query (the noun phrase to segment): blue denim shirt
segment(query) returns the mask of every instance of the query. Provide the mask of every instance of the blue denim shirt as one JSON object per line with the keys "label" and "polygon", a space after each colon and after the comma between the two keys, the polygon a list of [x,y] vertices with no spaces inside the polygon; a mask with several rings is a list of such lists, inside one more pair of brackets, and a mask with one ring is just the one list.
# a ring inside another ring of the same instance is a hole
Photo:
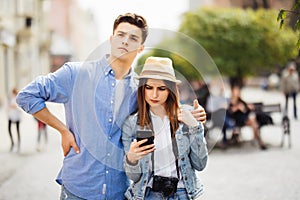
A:
{"label": "blue denim shirt", "polygon": [[[208,154],[206,143],[204,136],[204,129],[202,124],[199,124],[199,126],[193,127],[189,127],[189,129],[184,128],[183,124],[181,124],[176,132],[176,141],[178,146],[178,150],[180,166],[183,181],[188,195],[190,199],[194,199],[202,194],[203,186],[200,181],[196,175],[195,171],[202,171],[205,167],[207,162]],[[125,196],[131,200],[145,199],[144,198],[146,187],[150,178],[151,174],[150,164],[151,160],[151,154],[149,154],[143,158],[139,161],[137,165],[130,165],[124,157],[124,165],[127,175],[133,182],[126,192]],[[122,141],[124,145],[124,149],[126,153],[129,151],[130,145],[134,138],[137,127],[136,123],[137,119],[137,113],[128,117],[123,126]]]}
{"label": "blue denim shirt", "polygon": [[55,73],[51,73],[46,76],[41,76],[37,78],[27,86],[21,90],[17,97],[17,101],[20,107],[27,112],[32,114],[42,109],[46,106],[45,102],[55,102],[64,104],[66,124],[69,129],[74,135],[77,143],[80,149],[80,153],[76,154],[72,148],[68,154],[64,159],[62,168],[57,177],[57,182],[64,185],[71,193],[82,198],[89,199],[112,199],[116,200],[120,199],[124,199],[124,193],[129,185],[129,181],[126,176],[123,166],[123,162],[124,152],[121,140],[121,127],[126,117],[136,110],[136,94],[137,84],[134,79],[135,73],[131,71],[125,78],[125,85],[124,98],[115,119],[113,118],[114,114],[115,91],[116,81],[114,72],[108,62],[106,56],[98,61],[91,61],[83,63],[77,63],[73,62],[67,63]]}

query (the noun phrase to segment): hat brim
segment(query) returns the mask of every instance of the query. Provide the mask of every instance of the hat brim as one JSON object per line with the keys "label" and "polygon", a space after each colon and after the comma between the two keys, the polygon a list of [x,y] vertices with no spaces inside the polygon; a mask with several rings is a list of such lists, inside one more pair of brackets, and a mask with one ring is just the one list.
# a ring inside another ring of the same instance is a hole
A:
{"label": "hat brim", "polygon": [[145,78],[146,79],[154,79],[161,80],[165,80],[173,82],[177,84],[180,84],[181,82],[181,81],[176,79],[170,78],[164,76],[158,75],[144,75],[136,77],[137,80]]}

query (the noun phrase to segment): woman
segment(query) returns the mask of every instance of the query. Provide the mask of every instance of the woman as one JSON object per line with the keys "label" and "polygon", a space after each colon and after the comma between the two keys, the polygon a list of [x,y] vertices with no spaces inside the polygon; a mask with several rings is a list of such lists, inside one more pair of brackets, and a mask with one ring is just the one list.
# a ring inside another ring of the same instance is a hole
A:
{"label": "woman", "polygon": [[[263,142],[260,136],[259,125],[258,123],[254,112],[252,112],[253,109],[251,103],[249,106],[246,102],[241,99],[240,94],[240,86],[235,85],[231,87],[231,92],[232,94],[229,106],[228,111],[229,116],[234,120],[237,127],[241,127],[246,125],[249,126],[253,129],[254,136],[257,141],[259,145],[261,150],[266,150],[267,148],[266,146]],[[238,135],[237,135],[236,131],[233,131],[233,140],[237,140]]]}
{"label": "woman", "polygon": [[[179,107],[179,96],[177,86],[180,81],[176,79],[173,67],[172,62],[169,58],[154,57],[149,57],[146,61],[143,69],[139,77],[138,100],[138,112],[128,117],[123,126],[122,139],[126,155],[124,159],[124,165],[127,175],[133,182],[126,192],[125,196],[129,199],[194,199],[202,193],[203,187],[197,178],[195,170],[200,171],[204,169],[206,165],[208,155],[204,133],[203,125],[196,120],[188,110],[184,110]],[[154,144],[150,144],[149,139],[136,140],[136,133],[144,132],[145,133],[151,131],[154,137]],[[148,141],[148,145],[142,145]]]}
{"label": "woman", "polygon": [[17,147],[17,152],[20,152],[20,146],[21,142],[20,135],[20,128],[21,114],[21,110],[18,106],[16,102],[16,97],[18,93],[18,89],[17,88],[13,88],[12,91],[12,96],[11,96],[7,110],[8,118],[8,130],[11,141],[11,146],[10,151],[14,151],[15,147],[14,144],[15,146],[14,138],[12,132],[12,124],[15,124],[16,128],[18,142]]}

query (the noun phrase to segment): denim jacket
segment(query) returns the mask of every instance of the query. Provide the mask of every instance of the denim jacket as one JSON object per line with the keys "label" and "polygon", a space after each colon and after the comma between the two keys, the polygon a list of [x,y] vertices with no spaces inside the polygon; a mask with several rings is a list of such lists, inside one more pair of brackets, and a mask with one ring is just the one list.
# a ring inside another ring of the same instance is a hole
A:
{"label": "denim jacket", "polygon": [[[208,157],[208,153],[206,143],[204,136],[204,129],[201,123],[197,126],[193,127],[188,127],[181,123],[176,133],[176,140],[178,148],[178,159],[180,163],[180,168],[184,184],[188,195],[190,199],[194,199],[203,193],[203,186],[200,182],[196,175],[195,171],[201,171],[205,168],[207,161]],[[143,158],[135,165],[130,165],[127,161],[126,157],[124,157],[124,166],[127,175],[133,182],[127,190],[125,196],[130,200],[144,199],[147,184],[151,176],[150,161],[151,163],[151,154],[149,154]],[[135,137],[135,134],[137,127],[136,123],[137,119],[137,114],[132,114],[134,115],[129,116],[125,122],[122,129],[122,141],[124,146],[125,154],[129,151],[131,143]]]}

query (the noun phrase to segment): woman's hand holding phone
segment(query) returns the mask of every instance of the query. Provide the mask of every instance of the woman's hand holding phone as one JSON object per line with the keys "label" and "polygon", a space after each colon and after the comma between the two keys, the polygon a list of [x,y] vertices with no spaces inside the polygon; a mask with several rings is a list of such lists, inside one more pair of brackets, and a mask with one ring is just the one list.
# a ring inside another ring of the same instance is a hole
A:
{"label": "woman's hand holding phone", "polygon": [[132,165],[136,165],[140,159],[141,159],[147,155],[155,150],[155,147],[153,143],[152,144],[144,145],[143,144],[147,143],[148,139],[146,138],[144,139],[140,139],[142,140],[137,141],[137,139],[133,139],[135,140],[131,143],[129,151],[126,156],[127,157],[127,161]]}

